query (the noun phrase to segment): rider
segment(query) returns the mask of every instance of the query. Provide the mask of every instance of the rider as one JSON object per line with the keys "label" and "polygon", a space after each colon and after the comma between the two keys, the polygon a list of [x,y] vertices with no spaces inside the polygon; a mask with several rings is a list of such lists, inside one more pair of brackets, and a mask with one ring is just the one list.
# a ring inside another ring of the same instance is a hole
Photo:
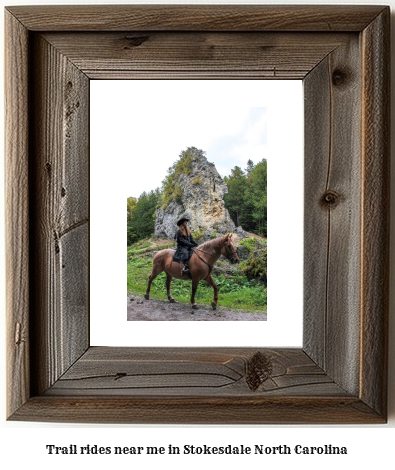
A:
{"label": "rider", "polygon": [[197,246],[197,244],[193,238],[189,229],[188,225],[189,219],[183,216],[177,223],[179,230],[177,230],[174,237],[177,242],[177,249],[175,254],[173,260],[183,263],[182,275],[189,273],[188,261],[191,255],[191,249]]}

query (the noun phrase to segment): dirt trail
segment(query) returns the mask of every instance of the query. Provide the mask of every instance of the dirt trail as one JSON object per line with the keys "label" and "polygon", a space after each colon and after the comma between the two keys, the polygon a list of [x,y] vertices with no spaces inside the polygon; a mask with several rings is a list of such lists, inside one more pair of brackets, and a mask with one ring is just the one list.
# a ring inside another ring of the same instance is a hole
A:
{"label": "dirt trail", "polygon": [[181,303],[171,303],[166,300],[162,300],[154,299],[146,300],[141,296],[133,295],[127,298],[127,317],[128,321],[267,321],[267,313],[258,313],[236,310],[231,310],[225,307],[217,307],[217,310],[213,311],[210,305],[199,304],[199,310],[193,310],[189,304]]}

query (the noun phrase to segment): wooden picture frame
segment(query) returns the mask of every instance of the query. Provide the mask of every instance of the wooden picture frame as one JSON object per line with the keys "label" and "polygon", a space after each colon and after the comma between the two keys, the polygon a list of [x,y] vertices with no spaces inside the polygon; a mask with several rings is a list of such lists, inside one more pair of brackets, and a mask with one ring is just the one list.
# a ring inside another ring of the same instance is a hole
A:
{"label": "wooden picture frame", "polygon": [[[7,372],[8,420],[117,423],[385,423],[387,418],[387,361],[389,205],[389,7],[376,6],[71,6],[7,7],[6,12],[6,128]],[[89,347],[89,80],[111,78],[240,79],[303,79],[305,97],[305,190],[304,335],[302,348],[127,348]]]}

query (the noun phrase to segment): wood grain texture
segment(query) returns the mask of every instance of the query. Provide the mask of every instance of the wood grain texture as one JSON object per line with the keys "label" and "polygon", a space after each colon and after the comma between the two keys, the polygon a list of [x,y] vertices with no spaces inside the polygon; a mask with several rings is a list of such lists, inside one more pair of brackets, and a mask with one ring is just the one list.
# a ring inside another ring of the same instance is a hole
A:
{"label": "wood grain texture", "polygon": [[328,263],[328,229],[330,212],[322,206],[321,200],[327,188],[327,180],[328,168],[331,145],[330,129],[331,117],[331,105],[330,94],[331,82],[329,70],[329,57],[325,57],[319,65],[309,73],[304,82],[304,92],[306,97],[304,111],[305,118],[304,199],[304,253],[309,253],[304,258],[304,291],[303,344],[306,351],[317,363],[321,367],[325,369],[326,347],[327,275]]}
{"label": "wood grain texture", "polygon": [[[163,349],[93,347],[46,392],[47,396],[64,395],[107,395],[110,389],[113,395],[142,396],[204,396],[219,397],[224,396],[243,397],[283,396],[285,392],[290,396],[304,396],[308,394],[318,396],[344,396],[345,392],[300,349],[259,350],[259,355],[264,359],[253,372],[249,366],[251,359],[256,351],[249,349],[215,349],[211,348],[199,349]],[[252,388],[250,384],[254,373],[260,376],[259,384]]]}
{"label": "wood grain texture", "polygon": [[361,245],[363,263],[361,271],[362,284],[361,313],[361,376],[360,393],[361,399],[384,415],[387,409],[387,368],[389,292],[389,267],[388,260],[389,256],[390,174],[390,53],[389,49],[390,14],[388,8],[365,29],[362,35],[363,47],[363,66],[364,70],[363,81],[362,151],[363,171],[362,177],[363,193],[362,209],[363,225]]}
{"label": "wood grain texture", "polygon": [[[270,79],[302,79],[327,55],[347,41],[348,33],[329,34],[297,33],[219,33],[197,32],[161,33],[146,32],[132,33],[93,33],[88,35],[83,33],[50,33],[44,35],[45,39],[92,79],[104,79],[109,76],[113,79],[128,79],[141,78],[152,79],[161,78],[190,79],[196,78],[219,79],[241,78]],[[295,64],[295,56],[299,58]]]}
{"label": "wood grain texture", "polygon": [[29,380],[30,376],[29,339],[29,187],[28,112],[28,31],[13,16],[5,11],[5,34],[6,44],[5,67],[5,138],[5,153],[6,175],[5,181],[6,223],[6,273],[7,345],[7,414],[14,413],[30,396]]}
{"label": "wood grain texture", "polygon": [[143,30],[166,31],[305,31],[362,31],[384,8],[380,6],[329,6],[283,5],[279,6],[239,5],[214,6],[204,5],[142,5],[138,6],[118,5],[94,6],[66,5],[64,6],[46,6],[8,7],[9,11],[16,16],[29,30],[36,31],[139,31]]}
{"label": "wood grain texture", "polygon": [[[7,220],[8,419],[45,421],[149,423],[381,423],[386,421],[386,372],[388,292],[388,236],[389,86],[388,51],[389,9],[382,7],[198,7],[11,7],[7,14]],[[177,349],[89,348],[89,79],[224,78],[275,79],[281,71],[281,78],[304,78],[306,106],[306,211],[304,348],[300,349]],[[28,59],[32,65],[28,79]]]}
{"label": "wood grain texture", "polygon": [[305,283],[304,343],[306,352],[340,385],[351,394],[358,394],[359,344],[360,271],[361,259],[359,240],[361,226],[360,213],[361,175],[360,122],[361,118],[360,93],[362,72],[359,56],[359,39],[356,34],[349,42],[337,48],[320,63],[304,81],[307,100],[305,118],[305,252],[315,254],[305,257],[304,275]]}
{"label": "wood grain texture", "polygon": [[35,344],[34,366],[37,373],[34,387],[35,393],[41,393],[51,386],[60,375],[84,353],[89,344],[89,184],[89,80],[68,59],[57,51],[41,37],[36,37],[32,44],[33,53],[37,60],[31,80],[34,100],[32,111],[32,128],[35,138],[32,147],[35,163],[32,173],[33,196],[31,207],[33,218],[32,225],[32,244],[35,273],[33,286],[34,318],[34,328],[33,333]]}
{"label": "wood grain texture", "polygon": [[11,420],[56,422],[99,423],[194,424],[333,424],[381,424],[385,421],[356,397],[290,397],[258,399],[254,398],[214,397],[149,397],[94,397],[90,396],[80,397],[71,395],[67,397],[34,397],[22,407],[12,416]]}

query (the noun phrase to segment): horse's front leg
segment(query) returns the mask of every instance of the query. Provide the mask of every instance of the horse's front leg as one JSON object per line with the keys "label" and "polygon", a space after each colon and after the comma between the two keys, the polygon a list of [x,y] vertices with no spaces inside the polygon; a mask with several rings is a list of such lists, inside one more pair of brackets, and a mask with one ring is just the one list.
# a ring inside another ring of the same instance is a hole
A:
{"label": "horse's front leg", "polygon": [[218,296],[218,290],[217,285],[214,280],[214,279],[211,274],[210,275],[207,279],[207,281],[213,288],[214,292],[214,296],[213,300],[211,304],[213,310],[216,310],[217,306]]}
{"label": "horse's front leg", "polygon": [[195,296],[197,289],[199,281],[197,280],[192,280],[192,292],[191,296],[190,301],[192,305],[192,309],[198,310],[198,306],[195,302]]}
{"label": "horse's front leg", "polygon": [[166,273],[167,277],[166,278],[166,287],[168,300],[172,303],[176,303],[176,300],[172,297],[170,288],[172,279],[172,277],[170,274]]}

